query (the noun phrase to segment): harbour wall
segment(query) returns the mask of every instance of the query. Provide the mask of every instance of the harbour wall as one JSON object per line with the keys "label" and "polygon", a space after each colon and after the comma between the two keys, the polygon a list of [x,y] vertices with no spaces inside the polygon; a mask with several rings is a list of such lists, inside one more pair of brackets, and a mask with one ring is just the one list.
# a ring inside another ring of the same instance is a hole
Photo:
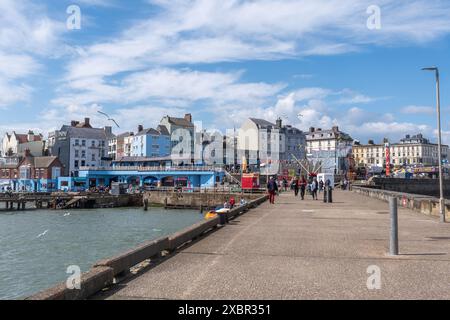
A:
{"label": "harbour wall", "polygon": [[[352,191],[362,195],[388,202],[390,197],[397,197],[399,206],[406,208],[408,208],[426,215],[431,216],[440,217],[439,208],[439,199],[434,197],[408,193],[385,190],[376,189],[372,188],[352,186]],[[447,219],[450,219],[450,201],[446,200],[445,204],[446,210],[446,215]]]}
{"label": "harbour wall", "polygon": [[[373,183],[375,184],[374,188],[390,191],[400,192],[430,196],[439,197],[440,194],[439,189],[439,179],[408,179],[386,178],[374,178]],[[447,199],[450,199],[450,180],[446,179],[448,180],[444,180],[444,194]]]}
{"label": "harbour wall", "polygon": [[202,208],[210,208],[222,205],[230,200],[232,196],[235,200],[236,204],[240,203],[241,199],[243,199],[247,202],[260,198],[263,194],[250,194],[214,192],[186,192],[182,193],[170,191],[149,191],[144,193],[143,198],[143,202],[148,201],[149,205],[156,205],[168,207]]}

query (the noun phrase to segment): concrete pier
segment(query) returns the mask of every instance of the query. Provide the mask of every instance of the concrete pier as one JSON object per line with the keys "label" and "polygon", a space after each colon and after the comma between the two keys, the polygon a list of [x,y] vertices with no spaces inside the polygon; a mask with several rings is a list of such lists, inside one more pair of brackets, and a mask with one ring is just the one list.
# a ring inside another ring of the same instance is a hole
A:
{"label": "concrete pier", "polygon": [[[389,207],[387,203],[351,192],[335,191],[332,204],[312,200],[309,196],[304,202],[288,193],[278,197],[274,206],[266,203],[231,222],[227,227],[214,232],[207,237],[179,251],[163,262],[121,283],[109,291],[96,295],[93,299],[312,299],[450,299],[450,224],[440,224],[438,219],[404,208],[398,209],[399,241],[400,255],[393,257],[389,255],[389,240],[390,224]],[[369,289],[368,284],[374,275],[373,270],[380,270],[380,289]]]}

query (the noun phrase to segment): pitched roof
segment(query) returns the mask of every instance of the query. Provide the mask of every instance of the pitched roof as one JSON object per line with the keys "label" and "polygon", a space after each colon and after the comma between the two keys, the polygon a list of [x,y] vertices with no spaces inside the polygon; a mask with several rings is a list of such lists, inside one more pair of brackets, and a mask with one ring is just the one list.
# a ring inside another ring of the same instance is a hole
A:
{"label": "pitched roof", "polygon": [[46,168],[50,167],[53,162],[58,159],[58,158],[54,156],[51,156],[47,157],[34,157],[34,166],[37,168]]}
{"label": "pitched roof", "polygon": [[42,136],[33,134],[33,141],[28,141],[28,135],[26,134],[15,134],[16,138],[20,145],[21,144],[22,144],[30,142],[35,142],[42,141]]}
{"label": "pitched roof", "polygon": [[144,129],[144,130],[136,134],[136,136],[147,135],[160,135],[160,132],[152,128],[147,128],[149,129]]}
{"label": "pitched roof", "polygon": [[112,137],[112,136],[107,137],[105,130],[101,128],[79,128],[66,125],[64,125],[61,130],[67,132],[69,137],[74,138],[96,139],[99,140],[106,140]]}
{"label": "pitched roof", "polygon": [[24,161],[26,160],[35,168],[48,168],[52,165],[54,161],[58,159],[58,157],[54,156],[39,157],[27,156],[29,157],[25,157],[21,162],[19,166],[21,166]]}
{"label": "pitched roof", "polygon": [[255,123],[258,127],[262,128],[275,127],[276,125],[272,123],[262,119],[250,118],[251,121]]}
{"label": "pitched roof", "polygon": [[189,127],[193,127],[194,126],[193,123],[190,122],[183,118],[168,117],[168,119],[169,123],[173,124],[177,126]]}
{"label": "pitched roof", "polygon": [[165,135],[170,136],[170,132],[168,131],[167,127],[163,125],[159,125],[157,129],[162,135]]}
{"label": "pitched roof", "polygon": [[131,136],[133,134],[130,132],[127,132],[120,134],[115,137],[118,139],[119,139]]}

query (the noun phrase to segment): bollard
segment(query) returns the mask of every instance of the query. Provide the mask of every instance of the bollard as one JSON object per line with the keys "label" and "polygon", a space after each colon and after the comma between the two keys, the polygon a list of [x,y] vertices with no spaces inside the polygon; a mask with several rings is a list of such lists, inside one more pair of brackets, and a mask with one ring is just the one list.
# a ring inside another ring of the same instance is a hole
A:
{"label": "bollard", "polygon": [[328,187],[324,187],[324,197],[323,202],[326,203],[327,203],[328,199]]}
{"label": "bollard", "polygon": [[227,213],[218,213],[219,219],[219,223],[221,226],[225,226],[228,222]]}
{"label": "bollard", "polygon": [[397,198],[391,196],[389,200],[390,210],[391,227],[390,234],[390,255],[395,256],[399,254],[398,237],[398,215]]}
{"label": "bollard", "polygon": [[328,187],[327,194],[327,201],[328,203],[332,203],[333,202],[332,197],[332,189],[329,185]]}

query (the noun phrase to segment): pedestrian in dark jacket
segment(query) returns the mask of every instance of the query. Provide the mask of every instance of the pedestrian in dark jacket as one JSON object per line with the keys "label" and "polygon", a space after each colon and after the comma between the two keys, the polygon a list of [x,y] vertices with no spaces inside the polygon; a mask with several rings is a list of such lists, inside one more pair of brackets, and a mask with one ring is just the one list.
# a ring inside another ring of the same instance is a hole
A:
{"label": "pedestrian in dark jacket", "polygon": [[272,176],[267,184],[267,191],[268,189],[270,203],[273,204],[275,203],[275,194],[276,194],[278,190],[278,186],[276,182]]}
{"label": "pedestrian in dark jacket", "polygon": [[304,200],[305,195],[306,191],[307,181],[305,177],[303,175],[299,183],[299,185],[301,193],[301,199]]}

